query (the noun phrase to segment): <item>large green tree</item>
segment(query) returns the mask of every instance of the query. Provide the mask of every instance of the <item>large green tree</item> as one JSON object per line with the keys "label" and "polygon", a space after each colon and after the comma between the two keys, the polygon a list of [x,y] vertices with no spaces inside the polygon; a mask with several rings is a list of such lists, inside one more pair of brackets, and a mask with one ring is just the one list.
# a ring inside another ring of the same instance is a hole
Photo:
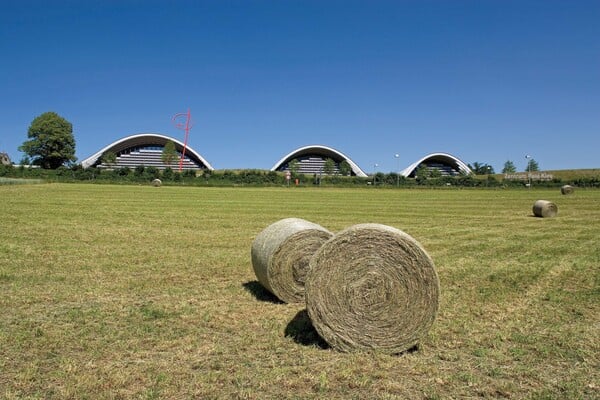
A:
{"label": "large green tree", "polygon": [[75,140],[72,131],[72,124],[54,112],[46,112],[35,118],[32,122],[28,130],[28,136],[29,140],[25,141],[18,149],[31,158],[32,164],[41,166],[46,169],[55,169],[67,163],[76,161],[75,152]]}

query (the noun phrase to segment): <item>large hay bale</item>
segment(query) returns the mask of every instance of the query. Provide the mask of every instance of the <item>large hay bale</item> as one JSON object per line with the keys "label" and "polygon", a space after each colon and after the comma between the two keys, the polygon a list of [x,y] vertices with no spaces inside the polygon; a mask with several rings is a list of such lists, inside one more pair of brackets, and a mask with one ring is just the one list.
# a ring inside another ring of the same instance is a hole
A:
{"label": "large hay bale", "polygon": [[304,302],[304,284],[310,258],[333,234],[320,225],[298,218],[286,218],[272,224],[258,234],[252,245],[251,252],[252,265],[257,278],[264,287],[281,300],[288,303]]}
{"label": "large hay bale", "polygon": [[572,194],[574,191],[574,187],[570,185],[563,185],[561,188],[561,194],[565,195]]}
{"label": "large hay bale", "polygon": [[307,310],[313,325],[322,338],[333,348],[341,351],[364,350],[374,349],[392,354],[403,352],[415,346],[428,332],[436,316],[439,304],[439,281],[432,259],[418,242],[405,232],[389,226],[377,224],[358,224],[337,234],[320,248],[311,260],[309,273],[306,282],[306,294]]}
{"label": "large hay bale", "polygon": [[555,203],[545,200],[536,200],[533,206],[533,214],[537,217],[547,218],[556,216],[558,212],[558,209]]}
{"label": "large hay bale", "polygon": [[159,179],[157,178],[152,181],[152,185],[155,187],[160,187],[162,185],[162,181]]}

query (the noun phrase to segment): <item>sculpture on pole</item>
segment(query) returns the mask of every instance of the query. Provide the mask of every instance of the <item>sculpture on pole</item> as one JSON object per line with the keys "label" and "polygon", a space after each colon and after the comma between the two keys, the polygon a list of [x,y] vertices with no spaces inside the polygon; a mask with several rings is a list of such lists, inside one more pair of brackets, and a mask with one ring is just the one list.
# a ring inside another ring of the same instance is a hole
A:
{"label": "sculpture on pole", "polygon": [[[182,172],[183,164],[184,159],[188,141],[189,131],[192,126],[190,109],[188,108],[187,113],[179,113],[174,115],[172,119],[174,126],[178,129],[184,130],[185,132],[184,144],[182,152],[179,163],[179,172]],[[185,118],[185,122],[183,122],[183,118]]]}

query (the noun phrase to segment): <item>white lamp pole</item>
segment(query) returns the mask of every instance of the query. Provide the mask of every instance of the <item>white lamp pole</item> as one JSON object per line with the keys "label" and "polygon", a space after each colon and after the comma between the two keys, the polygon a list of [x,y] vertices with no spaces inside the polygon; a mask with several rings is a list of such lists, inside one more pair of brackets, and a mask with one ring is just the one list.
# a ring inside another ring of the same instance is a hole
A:
{"label": "white lamp pole", "polygon": [[399,159],[399,154],[395,154],[395,158],[397,159],[397,187],[399,187],[400,168]]}
{"label": "white lamp pole", "polygon": [[527,165],[528,179],[528,187],[531,188],[531,171],[529,159],[532,157],[530,155],[526,155],[525,157],[527,161]]}

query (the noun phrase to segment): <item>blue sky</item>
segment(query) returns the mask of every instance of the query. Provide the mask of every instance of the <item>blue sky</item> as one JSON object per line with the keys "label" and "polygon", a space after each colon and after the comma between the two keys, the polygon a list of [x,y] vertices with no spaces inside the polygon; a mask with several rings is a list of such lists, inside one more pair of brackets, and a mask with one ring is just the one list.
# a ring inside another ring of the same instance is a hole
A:
{"label": "blue sky", "polygon": [[269,168],[284,155],[303,145],[320,144],[335,148],[353,159],[363,170],[389,172],[403,168],[430,152],[448,152],[468,163],[489,163],[499,172],[507,159],[523,170],[529,153],[543,170],[600,167],[600,1],[507,0],[441,1],[325,1],[226,1],[81,0],[65,1],[0,0],[0,148],[18,162],[22,156],[17,147],[25,141],[30,121],[45,111],[55,111],[73,124],[77,156],[80,161],[119,138],[142,132],[162,133],[183,140],[183,133],[172,126],[171,117],[190,108],[194,121],[188,143],[215,168]]}

